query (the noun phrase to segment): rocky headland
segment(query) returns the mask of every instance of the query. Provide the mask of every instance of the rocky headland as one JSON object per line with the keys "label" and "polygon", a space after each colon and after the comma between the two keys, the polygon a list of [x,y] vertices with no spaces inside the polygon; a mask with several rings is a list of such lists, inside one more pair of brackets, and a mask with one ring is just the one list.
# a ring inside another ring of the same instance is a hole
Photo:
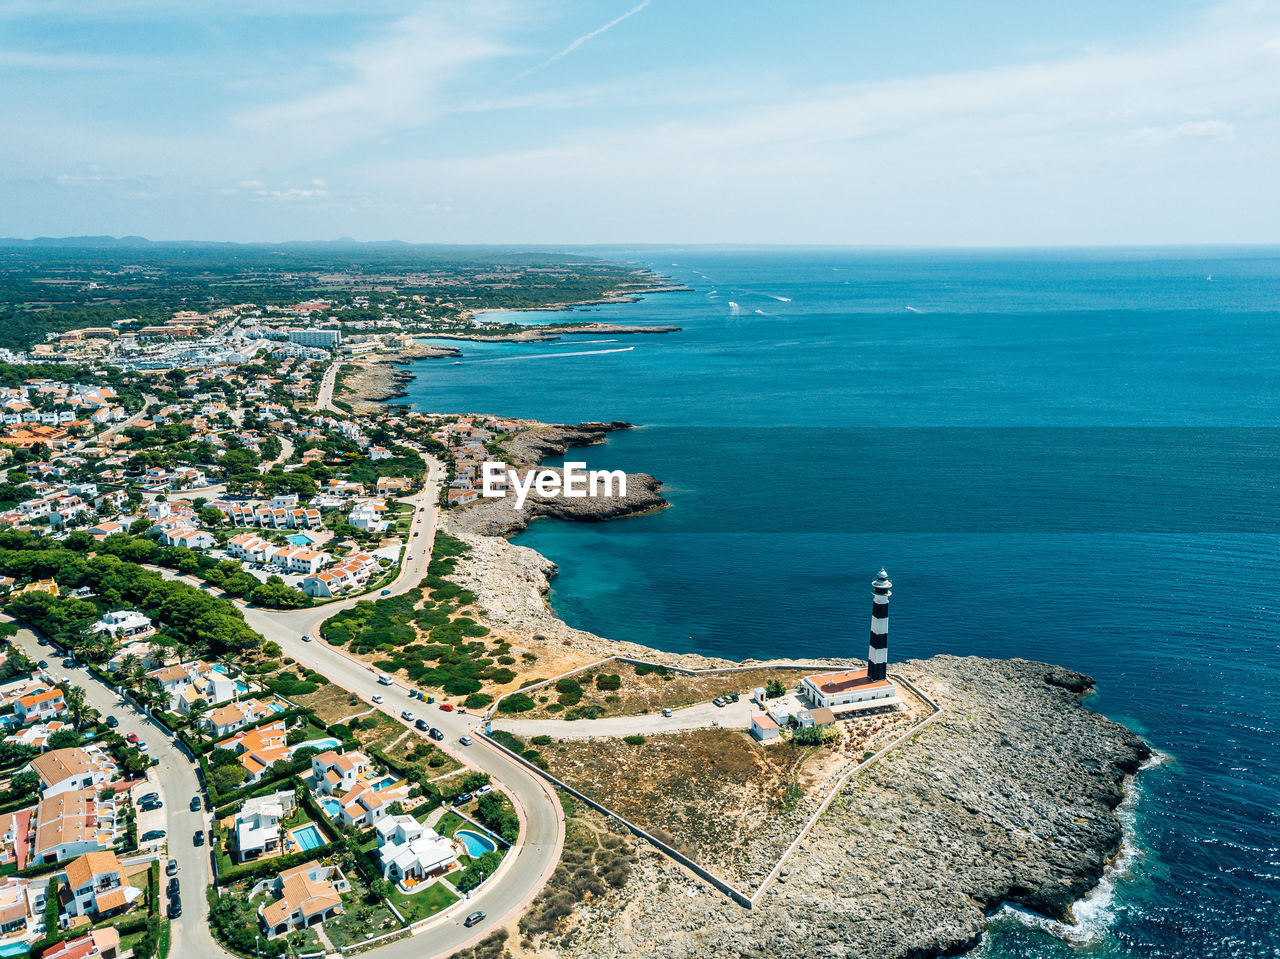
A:
{"label": "rocky headland", "polygon": [[1073,904],[1090,892],[1121,847],[1123,832],[1117,810],[1130,778],[1151,753],[1133,732],[1083,707],[1081,700],[1093,682],[1080,674],[1038,662],[941,656],[892,666],[944,708],[940,719],[850,781],[754,908],[747,911],[693,878],[668,858],[641,843],[638,865],[622,888],[582,901],[556,930],[530,943],[532,953],[576,959],[622,959],[635,956],[694,959],[712,955],[759,958],[793,956],[799,942],[805,955],[830,959],[907,959],[959,953],[976,945],[997,907],[1010,902],[1069,923]]}
{"label": "rocky headland", "polygon": [[433,334],[435,338],[476,341],[507,342],[538,342],[556,339],[562,336],[583,335],[624,335],[661,334],[679,332],[681,327],[666,325],[638,326],[592,322],[572,325],[555,325],[528,327],[516,331],[500,332],[486,332],[482,330],[464,333],[453,332]]}

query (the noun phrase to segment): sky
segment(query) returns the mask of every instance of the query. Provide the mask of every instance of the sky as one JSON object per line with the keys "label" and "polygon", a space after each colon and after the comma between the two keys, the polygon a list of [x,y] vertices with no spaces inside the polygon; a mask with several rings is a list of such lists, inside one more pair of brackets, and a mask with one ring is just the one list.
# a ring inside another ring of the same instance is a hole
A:
{"label": "sky", "polygon": [[155,239],[262,241],[340,238],[452,243],[553,244],[702,243],[954,246],[1280,243],[1280,0],[1020,0],[734,0],[417,0],[0,0],[0,236],[140,235]]}

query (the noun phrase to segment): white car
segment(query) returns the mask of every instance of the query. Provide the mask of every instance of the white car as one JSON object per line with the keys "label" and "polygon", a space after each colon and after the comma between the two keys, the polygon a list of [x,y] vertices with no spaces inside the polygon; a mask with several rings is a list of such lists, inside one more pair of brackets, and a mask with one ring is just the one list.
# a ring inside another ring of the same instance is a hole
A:
{"label": "white car", "polygon": [[403,720],[408,721],[413,721],[414,717],[413,713],[408,710],[403,710],[400,715]]}
{"label": "white car", "polygon": [[488,784],[478,787],[473,794],[477,797],[482,796],[492,791],[492,786]]}
{"label": "white car", "polygon": [[148,752],[149,748],[148,744],[144,741],[140,741],[136,744],[138,750],[144,753]]}
{"label": "white car", "polygon": [[381,685],[388,686],[393,685],[393,679],[387,674],[383,673],[378,676],[377,682]]}
{"label": "white car", "polygon": [[381,694],[376,694],[372,696],[372,702],[375,704],[381,704],[384,702],[384,698]]}

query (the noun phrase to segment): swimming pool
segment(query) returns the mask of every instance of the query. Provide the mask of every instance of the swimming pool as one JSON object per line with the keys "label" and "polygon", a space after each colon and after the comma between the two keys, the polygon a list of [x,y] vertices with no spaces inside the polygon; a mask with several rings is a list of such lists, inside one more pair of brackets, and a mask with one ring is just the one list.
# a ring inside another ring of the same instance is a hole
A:
{"label": "swimming pool", "polygon": [[0,945],[0,956],[4,959],[8,959],[8,957],[25,956],[29,954],[29,943],[22,941],[15,941]]}
{"label": "swimming pool", "polygon": [[496,844],[487,837],[470,830],[458,830],[455,834],[455,838],[463,844],[469,856],[476,859],[487,852],[496,850]]}
{"label": "swimming pool", "polygon": [[297,533],[286,537],[287,542],[295,546],[308,546],[313,544],[314,540],[305,534]]}
{"label": "swimming pool", "polygon": [[341,810],[341,805],[337,800],[329,797],[321,798],[321,805],[332,819],[337,819]]}
{"label": "swimming pool", "polygon": [[397,781],[395,778],[388,776],[372,784],[371,788],[376,792],[394,785]]}
{"label": "swimming pool", "polygon": [[331,749],[335,749],[341,746],[341,741],[336,738],[327,738],[302,742],[293,747],[293,752],[309,747],[318,749],[322,751]]}
{"label": "swimming pool", "polygon": [[294,830],[291,835],[303,851],[308,851],[318,848],[326,844],[324,837],[317,826],[313,822]]}

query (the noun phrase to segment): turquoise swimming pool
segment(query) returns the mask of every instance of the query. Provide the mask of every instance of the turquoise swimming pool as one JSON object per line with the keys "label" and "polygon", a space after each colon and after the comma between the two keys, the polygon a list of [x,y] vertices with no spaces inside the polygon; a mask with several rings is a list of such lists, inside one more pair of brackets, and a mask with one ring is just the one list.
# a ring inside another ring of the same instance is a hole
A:
{"label": "turquoise swimming pool", "polygon": [[295,830],[291,834],[302,850],[307,851],[318,848],[326,844],[323,835],[314,823],[310,823]]}
{"label": "turquoise swimming pool", "polygon": [[9,959],[9,957],[24,956],[29,955],[29,943],[21,941],[16,941],[0,945],[0,959]]}
{"label": "turquoise swimming pool", "polygon": [[455,838],[463,844],[469,856],[473,858],[478,858],[486,852],[497,850],[496,843],[487,837],[473,831],[460,829],[455,834]]}
{"label": "turquoise swimming pool", "polygon": [[286,537],[287,542],[295,546],[308,546],[313,544],[314,540],[305,534],[297,533]]}
{"label": "turquoise swimming pool", "polygon": [[320,800],[322,806],[331,819],[337,819],[341,811],[341,806],[337,799],[329,797],[325,797]]}

